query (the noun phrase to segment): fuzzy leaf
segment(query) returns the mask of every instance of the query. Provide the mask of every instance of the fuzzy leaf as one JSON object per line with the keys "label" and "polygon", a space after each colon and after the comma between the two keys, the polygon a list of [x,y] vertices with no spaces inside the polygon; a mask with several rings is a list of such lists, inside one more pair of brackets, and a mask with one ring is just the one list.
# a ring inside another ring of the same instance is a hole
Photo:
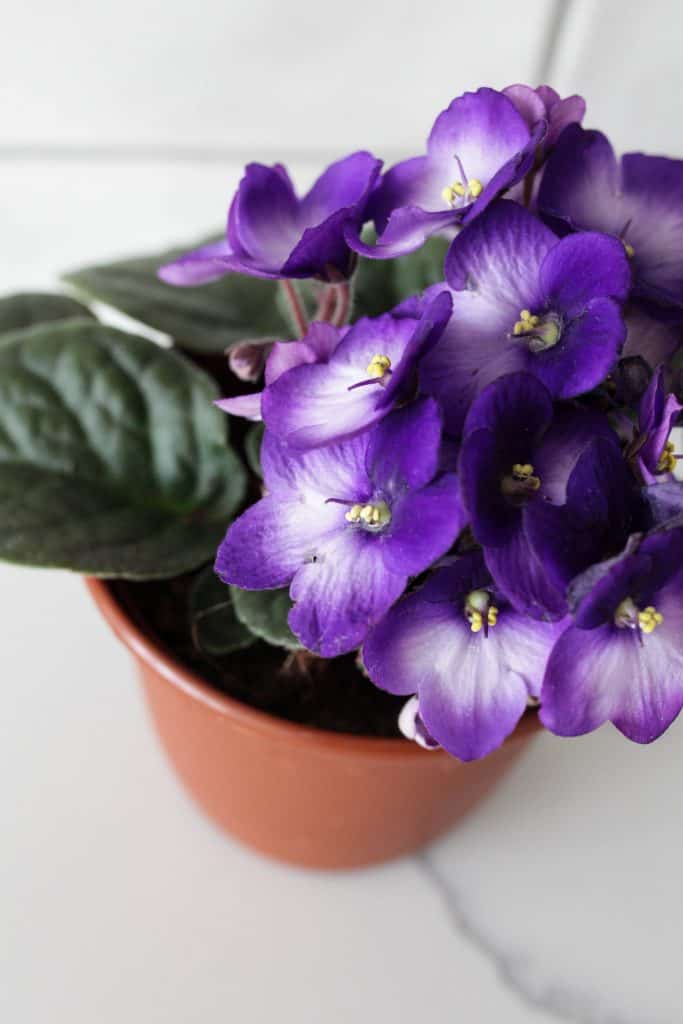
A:
{"label": "fuzzy leaf", "polygon": [[265,428],[263,423],[258,422],[249,427],[245,436],[244,443],[244,452],[250,469],[260,478],[263,476],[260,459],[260,455],[261,445]]}
{"label": "fuzzy leaf", "polygon": [[392,262],[392,267],[397,299],[397,303],[408,297],[416,294],[428,287],[444,280],[444,263],[446,254],[450,244],[448,240],[438,237],[429,238],[420,249],[413,253],[400,257]]}
{"label": "fuzzy leaf", "polygon": [[258,637],[275,646],[297,649],[301,646],[288,627],[287,618],[292,605],[287,588],[274,590],[250,591],[231,586],[234,609],[239,619]]}
{"label": "fuzzy leaf", "polygon": [[0,334],[42,323],[77,318],[95,319],[88,308],[70,297],[58,294],[44,293],[16,293],[0,299]]}
{"label": "fuzzy leaf", "polygon": [[236,617],[230,588],[221,582],[210,564],[199,574],[190,593],[189,600],[190,625],[194,642],[198,649],[208,654],[219,656],[247,647],[255,642],[255,635]]}
{"label": "fuzzy leaf", "polygon": [[80,293],[118,309],[137,320],[169,335],[186,350],[210,353],[222,352],[246,338],[289,338],[292,334],[277,302],[278,282],[230,274],[213,283],[195,287],[177,287],[166,284],[157,277],[158,268],[194,247],[189,245],[180,249],[140,258],[86,268],[69,273],[63,279]]}
{"label": "fuzzy leaf", "polygon": [[180,356],[145,339],[84,320],[37,326],[4,336],[0,348],[0,558],[17,563],[66,568],[104,577],[164,578],[190,570],[210,559],[245,491],[245,471],[226,443],[226,420],[212,404],[217,392],[211,379]]}
{"label": "fuzzy leaf", "polygon": [[[208,240],[204,240],[172,251],[80,269],[65,275],[65,281],[82,294],[118,309],[137,320],[170,335],[180,346],[192,351],[211,353],[222,352],[246,338],[289,338],[295,336],[287,309],[277,282],[230,274],[208,285],[183,288],[167,285],[156,276],[159,267]],[[390,261],[360,259],[354,282],[354,318],[380,315],[410,296],[443,279],[443,264],[448,241],[433,237],[418,252]],[[320,291],[319,282],[299,281],[295,286],[310,317],[314,316]]]}
{"label": "fuzzy leaf", "polygon": [[449,242],[442,238],[431,238],[416,252],[391,260],[372,260],[360,258],[354,281],[354,320],[364,316],[377,316],[388,311],[409,297],[418,294],[428,287],[444,280],[444,262]]}

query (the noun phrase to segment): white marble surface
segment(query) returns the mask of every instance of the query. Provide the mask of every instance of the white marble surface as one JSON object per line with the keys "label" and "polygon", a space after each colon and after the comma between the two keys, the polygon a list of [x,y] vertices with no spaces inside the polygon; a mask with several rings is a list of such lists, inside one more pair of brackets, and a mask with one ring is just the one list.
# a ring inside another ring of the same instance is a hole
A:
{"label": "white marble surface", "polygon": [[[2,710],[0,714],[0,1020],[18,1024],[183,1024],[231,1021],[309,1024],[425,1020],[546,1024],[563,1019],[596,1024],[675,1024],[683,1019],[679,960],[683,941],[683,726],[679,722],[656,747],[629,746],[609,727],[583,740],[563,741],[544,735],[491,799],[449,837],[421,856],[369,871],[337,876],[296,871],[262,860],[221,835],[199,815],[176,784],[150,730],[128,657],[101,621],[77,578],[2,566],[0,572]],[[59,269],[191,237],[213,227],[238,168],[152,161],[13,161],[0,163],[1,274],[4,290],[50,285]]]}

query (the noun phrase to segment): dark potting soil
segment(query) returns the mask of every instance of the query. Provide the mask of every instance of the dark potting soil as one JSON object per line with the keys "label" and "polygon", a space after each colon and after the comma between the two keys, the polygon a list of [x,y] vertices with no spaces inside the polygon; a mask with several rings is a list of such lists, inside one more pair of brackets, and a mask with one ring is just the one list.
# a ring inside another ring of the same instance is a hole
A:
{"label": "dark potting soil", "polygon": [[287,720],[329,731],[383,737],[399,737],[397,718],[404,700],[377,689],[360,671],[352,654],[333,659],[323,659],[303,651],[288,652],[259,641],[247,649],[219,657],[210,656],[198,650],[193,643],[188,612],[188,595],[196,575],[192,573],[171,580],[147,582],[111,581],[110,586],[117,599],[136,623],[163,648],[219,691],[246,704]]}

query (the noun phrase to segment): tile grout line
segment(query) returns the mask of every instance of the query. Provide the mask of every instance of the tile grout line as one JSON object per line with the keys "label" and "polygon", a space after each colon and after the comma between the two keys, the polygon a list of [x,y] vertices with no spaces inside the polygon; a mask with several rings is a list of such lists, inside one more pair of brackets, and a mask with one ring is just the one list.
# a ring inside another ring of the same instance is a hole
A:
{"label": "tile grout line", "polygon": [[[0,143],[0,160],[19,162],[53,160],[66,162],[73,161],[109,162],[121,163],[145,161],[155,163],[173,162],[178,163],[200,163],[207,164],[236,163],[243,164],[255,158],[263,162],[271,161],[308,162],[324,166],[344,155],[333,151],[311,149],[291,150],[285,154],[260,147],[249,150],[216,147],[120,144],[92,146],[61,144],[43,144],[38,142],[22,144]],[[392,147],[384,151],[384,158],[387,165],[404,156],[403,152]]]}

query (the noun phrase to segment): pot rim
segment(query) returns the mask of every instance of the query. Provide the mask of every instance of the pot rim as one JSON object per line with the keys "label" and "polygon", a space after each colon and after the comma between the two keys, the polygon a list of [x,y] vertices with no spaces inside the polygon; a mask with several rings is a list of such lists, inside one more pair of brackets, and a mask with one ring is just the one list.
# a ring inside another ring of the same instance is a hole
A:
{"label": "pot rim", "polygon": [[[364,755],[399,761],[428,757],[451,761],[456,760],[444,750],[426,751],[417,744],[400,737],[395,738],[362,736],[319,729],[293,722],[256,708],[220,692],[158,644],[137,625],[115,597],[108,580],[94,577],[85,577],[85,583],[95,603],[110,627],[128,649],[147,667],[161,676],[174,687],[200,703],[228,718],[239,728],[260,733],[273,740],[293,742],[355,757]],[[520,739],[540,729],[537,713],[526,713],[506,742],[513,738]]]}

